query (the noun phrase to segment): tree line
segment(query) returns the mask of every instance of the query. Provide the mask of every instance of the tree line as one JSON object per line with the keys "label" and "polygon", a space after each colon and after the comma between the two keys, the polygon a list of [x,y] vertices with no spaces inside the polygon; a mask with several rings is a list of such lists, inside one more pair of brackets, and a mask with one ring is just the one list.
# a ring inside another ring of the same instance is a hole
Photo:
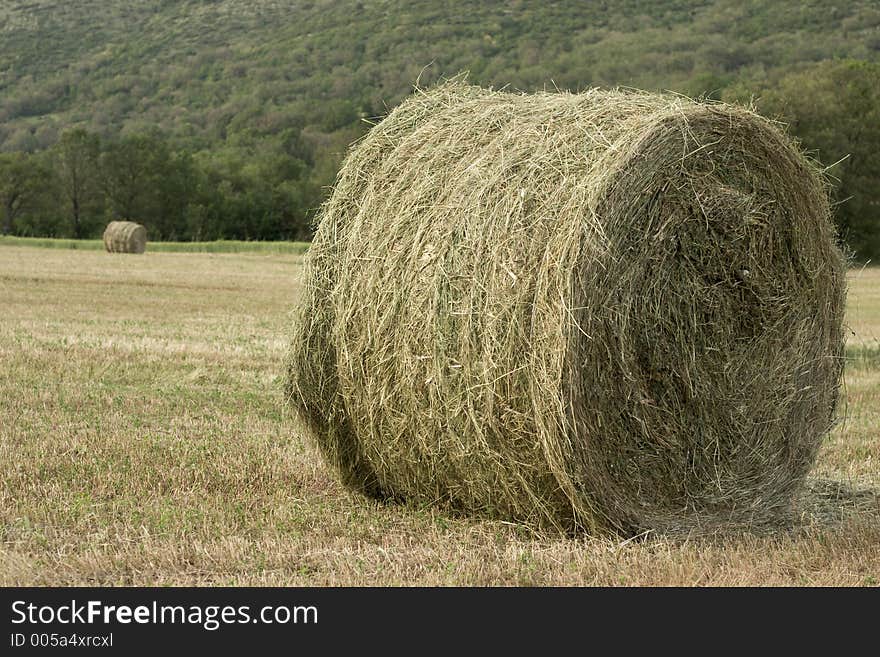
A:
{"label": "tree line", "polygon": [[106,140],[80,127],[65,131],[53,146],[42,151],[0,153],[0,207],[3,235],[91,238],[99,236],[108,220],[121,219],[136,221],[148,227],[150,239],[179,241],[227,239],[252,240],[308,240],[312,215],[322,198],[322,184],[314,179],[311,149],[293,130],[259,142],[211,151],[190,152],[156,130]]}
{"label": "tree line", "polygon": [[[268,133],[242,130],[200,149],[190,147],[189,142],[153,128],[108,139],[81,127],[66,130],[49,149],[0,153],[0,208],[3,234],[88,238],[98,236],[109,219],[130,219],[146,225],[152,240],[309,240],[312,219],[335,175],[345,144],[362,135],[369,125],[357,118],[332,133],[309,133],[294,126]],[[742,75],[700,95],[755,106],[762,114],[779,120],[825,168],[841,236],[860,261],[880,257],[880,63],[855,60],[826,60],[776,79]]]}

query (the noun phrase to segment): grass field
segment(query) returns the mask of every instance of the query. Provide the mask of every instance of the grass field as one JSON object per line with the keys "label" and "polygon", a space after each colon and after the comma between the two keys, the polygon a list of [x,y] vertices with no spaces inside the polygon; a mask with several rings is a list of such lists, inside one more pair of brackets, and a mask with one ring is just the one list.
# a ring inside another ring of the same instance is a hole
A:
{"label": "grass field", "polygon": [[852,271],[848,321],[852,328],[846,383],[846,421],[834,431],[821,452],[798,521],[774,534],[721,536],[687,540],[649,536],[644,540],[546,537],[512,524],[447,517],[433,510],[366,502],[345,493],[311,448],[293,430],[280,401],[288,312],[298,292],[301,257],[288,254],[186,254],[149,252],[143,256],[115,256],[96,251],[12,247],[3,242],[0,253],[0,585],[360,585],[435,584],[502,585],[877,585],[880,581],[880,323],[880,269]]}

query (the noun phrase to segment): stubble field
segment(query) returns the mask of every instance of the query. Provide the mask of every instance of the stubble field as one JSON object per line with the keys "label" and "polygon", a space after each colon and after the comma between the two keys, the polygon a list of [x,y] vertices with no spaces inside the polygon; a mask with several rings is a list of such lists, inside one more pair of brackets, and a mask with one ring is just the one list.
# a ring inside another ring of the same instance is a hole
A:
{"label": "stubble field", "polygon": [[302,256],[287,254],[148,253],[143,256],[113,256],[101,252],[0,246],[0,585],[880,585],[880,269],[852,270],[847,320],[850,328],[844,402],[845,418],[824,445],[796,520],[772,533],[690,538],[565,538],[535,535],[525,528],[500,522],[450,517],[429,508],[377,504],[346,494],[309,444],[294,432],[281,400],[288,313],[299,291]]}

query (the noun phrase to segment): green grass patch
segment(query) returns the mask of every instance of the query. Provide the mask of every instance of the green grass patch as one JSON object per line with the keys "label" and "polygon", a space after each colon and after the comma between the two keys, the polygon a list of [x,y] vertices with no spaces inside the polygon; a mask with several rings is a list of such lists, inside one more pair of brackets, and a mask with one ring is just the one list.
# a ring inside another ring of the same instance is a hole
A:
{"label": "green grass patch", "polygon": [[[275,241],[249,241],[219,240],[200,242],[148,242],[147,252],[193,252],[216,253],[245,253],[304,254],[311,245],[307,242]],[[42,238],[3,236],[0,240],[0,246],[22,246],[82,250],[104,250],[103,240],[53,238]]]}

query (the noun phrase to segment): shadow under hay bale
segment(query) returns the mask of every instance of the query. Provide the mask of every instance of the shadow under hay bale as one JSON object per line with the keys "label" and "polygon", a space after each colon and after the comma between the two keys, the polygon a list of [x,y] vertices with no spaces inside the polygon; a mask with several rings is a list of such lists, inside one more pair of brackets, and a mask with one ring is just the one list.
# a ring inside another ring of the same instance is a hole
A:
{"label": "shadow under hay bale", "polygon": [[872,517],[880,524],[880,489],[864,484],[809,477],[799,500],[800,523],[824,526],[833,526],[855,516]]}
{"label": "shadow under hay bale", "polygon": [[765,522],[787,513],[834,418],[843,359],[844,264],[830,217],[825,185],[817,170],[775,125],[745,109],[663,95],[616,91],[515,95],[450,83],[407,99],[353,148],[340,171],[333,194],[323,208],[307,266],[288,361],[287,396],[296,416],[349,487],[369,495],[444,504],[471,512],[569,531],[671,531]]}
{"label": "shadow under hay bale", "polygon": [[140,224],[127,221],[112,221],[107,226],[103,234],[103,241],[106,250],[111,253],[132,253],[141,254],[145,252],[147,240],[146,229]]}

